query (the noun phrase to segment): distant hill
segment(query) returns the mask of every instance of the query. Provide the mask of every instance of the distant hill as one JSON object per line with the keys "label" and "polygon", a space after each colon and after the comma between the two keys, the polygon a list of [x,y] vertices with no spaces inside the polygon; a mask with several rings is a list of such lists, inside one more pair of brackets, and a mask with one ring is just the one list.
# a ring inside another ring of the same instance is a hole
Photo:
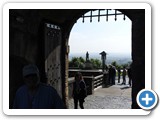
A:
{"label": "distant hill", "polygon": [[[107,57],[106,63],[109,64],[110,64],[114,61],[115,61],[119,64],[122,65],[120,64],[125,64],[129,62],[131,62],[131,55],[130,54],[118,53],[109,53],[108,52]],[[83,57],[85,59],[86,57],[86,53],[70,53],[69,56],[69,60],[70,60],[74,57]],[[101,60],[101,55],[98,53],[89,53],[89,59],[94,58],[92,59],[97,59]]]}

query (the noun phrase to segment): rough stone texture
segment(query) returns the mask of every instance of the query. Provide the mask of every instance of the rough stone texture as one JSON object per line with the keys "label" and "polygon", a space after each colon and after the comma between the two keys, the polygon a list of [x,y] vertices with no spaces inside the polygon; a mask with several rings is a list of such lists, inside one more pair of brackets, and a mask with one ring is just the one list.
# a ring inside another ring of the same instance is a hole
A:
{"label": "rough stone texture", "polygon": [[[126,97],[122,96],[107,96],[101,97],[103,96],[97,96],[91,95],[87,97],[84,104],[84,108],[87,109],[131,109],[131,98]],[[72,98],[69,102],[69,109],[74,109],[73,100]]]}

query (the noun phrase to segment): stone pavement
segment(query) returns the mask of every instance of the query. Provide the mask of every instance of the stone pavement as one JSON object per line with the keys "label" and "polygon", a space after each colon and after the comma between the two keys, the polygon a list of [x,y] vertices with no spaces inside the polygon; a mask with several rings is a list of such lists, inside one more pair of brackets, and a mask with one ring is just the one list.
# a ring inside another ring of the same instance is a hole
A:
{"label": "stone pavement", "polygon": [[[116,85],[108,86],[110,87],[102,88],[102,87],[95,90],[94,93],[95,94],[89,95],[87,96],[84,103],[84,108],[87,109],[131,109],[131,87],[129,87],[128,82],[128,77],[127,80],[127,85],[122,85],[118,83],[117,84],[117,79],[116,81]],[[69,102],[69,109],[74,109],[73,99],[70,99]],[[121,82],[122,84],[122,79]]]}

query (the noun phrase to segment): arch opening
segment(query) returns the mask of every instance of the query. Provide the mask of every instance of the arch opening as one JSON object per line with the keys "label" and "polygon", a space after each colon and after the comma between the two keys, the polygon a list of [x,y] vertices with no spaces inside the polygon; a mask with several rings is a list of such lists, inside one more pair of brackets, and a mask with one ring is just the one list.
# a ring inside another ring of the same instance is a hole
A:
{"label": "arch opening", "polygon": [[[103,63],[101,56],[99,53],[103,51],[106,51],[107,55],[105,63],[105,66],[109,67],[111,63],[113,65],[114,65],[116,69],[121,68],[122,72],[123,65],[127,69],[131,63],[132,62],[131,55],[131,20],[119,11],[117,10],[110,10],[106,9],[108,10],[102,10],[92,11],[92,10],[88,12],[80,18],[77,21],[73,27],[71,31],[70,36],[68,43],[70,47],[69,62],[69,77],[74,77],[74,71],[79,71],[83,72],[84,76],[94,76],[102,74],[104,74],[103,67],[102,63]],[[122,80],[120,83],[118,80],[118,76],[116,76],[116,85],[121,87],[118,88],[122,91],[125,90],[122,88],[125,88],[130,89],[127,96],[131,96],[131,89],[128,85],[126,86],[121,86]],[[107,71],[108,74],[107,79],[105,84],[108,86],[112,85],[111,84],[109,80],[109,69],[107,70],[105,69],[105,73]],[[99,64],[99,66],[93,65],[96,60]],[[92,70],[96,71],[100,71],[102,72],[96,73],[92,73],[91,74]],[[87,53],[89,53],[89,60],[87,63]],[[91,92],[88,94],[92,94],[91,90],[88,90]],[[131,108],[131,102],[130,103],[129,108]],[[69,84],[69,90],[71,90],[70,86]],[[99,85],[102,86],[103,82]],[[127,79],[127,85],[128,83],[128,77]],[[109,88],[106,89],[109,89],[113,87],[113,86]],[[124,24],[127,22],[127,25]],[[85,72],[88,71],[88,73]]]}

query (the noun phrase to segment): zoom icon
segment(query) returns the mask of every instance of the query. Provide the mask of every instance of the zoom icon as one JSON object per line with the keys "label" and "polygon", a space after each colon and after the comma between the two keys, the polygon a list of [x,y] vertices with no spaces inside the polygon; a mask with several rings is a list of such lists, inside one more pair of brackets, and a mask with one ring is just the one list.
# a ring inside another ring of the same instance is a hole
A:
{"label": "zoom icon", "polygon": [[138,104],[141,108],[145,110],[149,110],[155,107],[157,103],[158,99],[157,94],[152,90],[148,90],[144,89],[140,91],[137,96],[137,100],[136,98]]}

